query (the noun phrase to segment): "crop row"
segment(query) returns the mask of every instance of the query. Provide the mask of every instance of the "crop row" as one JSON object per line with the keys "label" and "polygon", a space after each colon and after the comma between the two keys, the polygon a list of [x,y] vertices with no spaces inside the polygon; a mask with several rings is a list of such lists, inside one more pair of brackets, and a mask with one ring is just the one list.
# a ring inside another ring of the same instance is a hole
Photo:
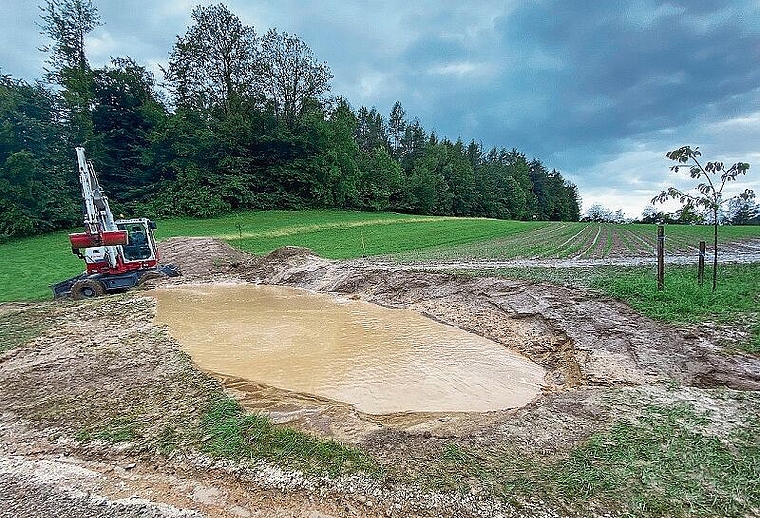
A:
{"label": "crop row", "polygon": [[[470,259],[505,260],[521,258],[530,259],[591,259],[637,257],[653,257],[656,252],[657,230],[655,225],[627,225],[596,223],[576,223],[559,222],[549,223],[485,240],[454,246],[441,246],[415,252],[414,260],[463,260]],[[667,255],[679,255],[696,254],[700,241],[706,241],[708,251],[712,246],[712,227],[702,227],[668,226],[665,232],[665,249]],[[719,247],[725,252],[760,252],[760,228],[734,227],[722,227]],[[400,259],[412,259],[401,254]]]}

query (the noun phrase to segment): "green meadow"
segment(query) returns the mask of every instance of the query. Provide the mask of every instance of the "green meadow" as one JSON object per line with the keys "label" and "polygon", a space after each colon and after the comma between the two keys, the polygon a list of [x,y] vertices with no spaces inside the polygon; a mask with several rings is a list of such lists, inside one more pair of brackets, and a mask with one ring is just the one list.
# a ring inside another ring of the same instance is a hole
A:
{"label": "green meadow", "polygon": [[[510,221],[478,218],[464,218],[336,211],[267,211],[238,213],[210,219],[171,219],[158,222],[157,239],[187,236],[208,236],[223,239],[235,247],[254,254],[264,254],[283,246],[308,247],[321,256],[337,259],[377,256],[401,262],[421,262],[477,260],[597,258],[653,256],[656,231],[655,225],[623,225],[588,223]],[[702,286],[697,285],[695,268],[691,266],[668,266],[665,292],[656,292],[653,268],[647,267],[546,268],[538,267],[480,271],[475,273],[552,282],[596,290],[625,301],[648,316],[666,321],[687,323],[709,320],[728,325],[736,321],[754,332],[750,350],[760,350],[760,325],[757,317],[760,289],[758,262],[750,265],[720,265],[719,270],[719,287],[716,293],[709,291],[709,282]],[[51,298],[50,285],[83,272],[83,262],[71,253],[66,232],[60,232],[0,243],[0,302],[45,300]],[[706,226],[667,226],[666,231],[666,253],[693,253],[700,240],[711,242],[713,228]],[[720,229],[720,246],[723,251],[740,251],[747,240],[760,239],[760,226],[727,226]]]}

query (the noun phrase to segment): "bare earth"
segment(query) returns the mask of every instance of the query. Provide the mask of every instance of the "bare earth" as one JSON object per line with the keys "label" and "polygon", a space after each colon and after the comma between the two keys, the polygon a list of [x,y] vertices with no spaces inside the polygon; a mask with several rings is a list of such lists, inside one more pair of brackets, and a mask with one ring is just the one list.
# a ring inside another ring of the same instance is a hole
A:
{"label": "bare earth", "polygon": [[[526,407],[490,413],[365,415],[346,404],[198,371],[165,329],[153,325],[155,303],[147,290],[82,302],[0,305],[0,315],[35,313],[35,324],[44,328],[40,337],[0,355],[0,516],[147,516],[297,517],[394,516],[573,516],[572,509],[553,509],[538,498],[516,506],[476,492],[449,494],[406,482],[378,481],[361,476],[334,479],[310,477],[261,462],[244,464],[214,460],[198,452],[206,438],[193,435],[211,394],[225,389],[251,410],[263,412],[276,422],[359,446],[401,474],[440,456],[449,440],[484,448],[507,445],[539,456],[565,452],[640,404],[681,398],[715,411],[714,434],[728,431],[747,409],[720,396],[725,391],[760,391],[760,356],[725,352],[724,343],[737,338],[716,327],[677,328],[648,320],[621,303],[593,294],[545,284],[408,270],[360,261],[327,261],[302,249],[286,248],[262,258],[248,256],[215,239],[170,239],[162,244],[162,259],[180,265],[185,275],[175,282],[244,282],[286,285],[351,296],[389,307],[411,308],[439,321],[476,333],[518,351],[548,370],[543,393]],[[140,440],[110,441],[89,432],[106,428],[115,436],[130,427]],[[167,452],[168,439],[182,446]]]}

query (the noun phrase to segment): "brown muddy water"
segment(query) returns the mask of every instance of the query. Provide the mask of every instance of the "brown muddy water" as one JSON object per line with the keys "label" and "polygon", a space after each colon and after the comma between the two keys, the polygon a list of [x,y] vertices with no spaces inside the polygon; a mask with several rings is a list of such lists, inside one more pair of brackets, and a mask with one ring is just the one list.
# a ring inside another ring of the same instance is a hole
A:
{"label": "brown muddy water", "polygon": [[279,286],[216,285],[191,285],[151,290],[157,301],[156,323],[167,325],[172,336],[179,341],[200,368],[215,374],[245,379],[282,389],[324,397],[353,405],[360,411],[371,414],[386,414],[400,412],[480,412],[518,407],[526,404],[539,394],[545,371],[530,360],[490,340],[432,320],[412,310],[390,309],[362,301]]}

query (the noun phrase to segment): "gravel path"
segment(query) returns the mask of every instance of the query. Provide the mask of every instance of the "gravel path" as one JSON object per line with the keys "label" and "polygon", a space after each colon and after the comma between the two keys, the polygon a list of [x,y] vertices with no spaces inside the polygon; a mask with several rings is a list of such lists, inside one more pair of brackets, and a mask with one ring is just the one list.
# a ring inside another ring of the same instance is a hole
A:
{"label": "gravel path", "polygon": [[55,516],[61,518],[119,518],[123,517],[160,518],[202,517],[200,513],[194,511],[181,509],[162,503],[158,503],[135,496],[129,498],[113,499],[98,494],[97,490],[103,482],[102,475],[89,469],[59,461],[29,459],[21,456],[0,457],[0,517],[48,518]]}

